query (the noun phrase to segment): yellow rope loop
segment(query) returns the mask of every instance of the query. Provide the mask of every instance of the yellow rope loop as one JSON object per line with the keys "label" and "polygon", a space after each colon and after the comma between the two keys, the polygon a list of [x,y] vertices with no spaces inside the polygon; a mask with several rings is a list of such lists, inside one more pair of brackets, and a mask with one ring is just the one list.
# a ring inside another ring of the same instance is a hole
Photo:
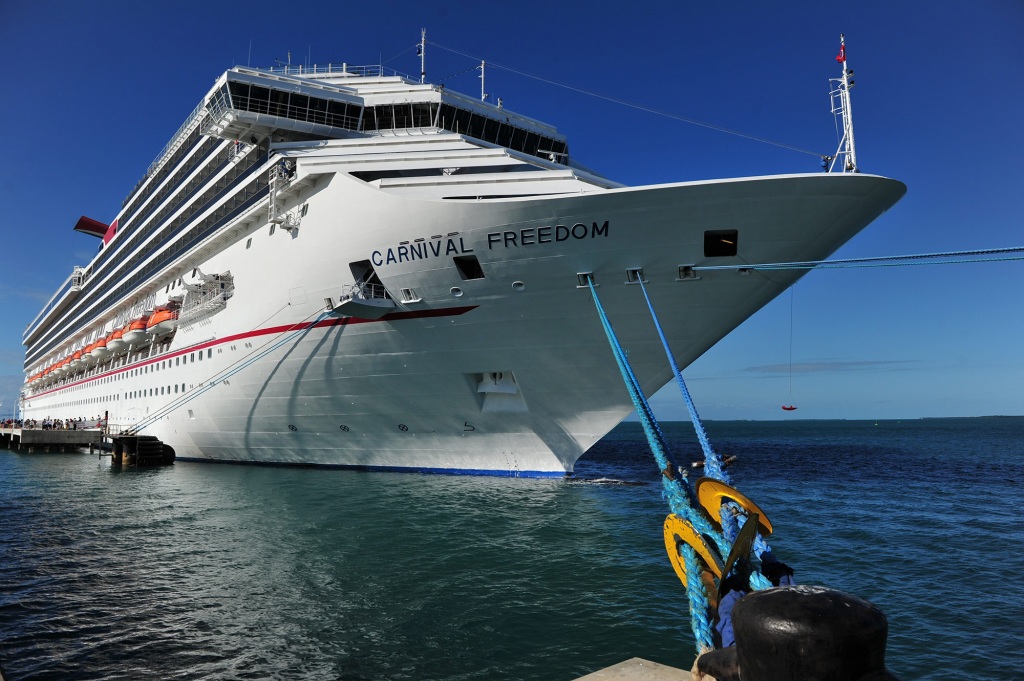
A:
{"label": "yellow rope loop", "polygon": [[730,485],[715,479],[705,477],[697,480],[694,484],[695,492],[699,503],[711,517],[721,527],[722,504],[729,501],[734,502],[744,509],[748,516],[757,516],[758,530],[763,537],[769,537],[772,533],[772,524],[764,513],[755,503],[742,493]]}
{"label": "yellow rope loop", "polygon": [[687,573],[683,559],[680,553],[680,546],[684,543],[692,547],[702,563],[699,577],[704,586],[709,599],[710,608],[713,613],[718,604],[716,579],[721,579],[723,572],[723,562],[716,552],[688,521],[674,514],[668,514],[664,524],[664,540],[670,562],[683,585],[687,587]]}

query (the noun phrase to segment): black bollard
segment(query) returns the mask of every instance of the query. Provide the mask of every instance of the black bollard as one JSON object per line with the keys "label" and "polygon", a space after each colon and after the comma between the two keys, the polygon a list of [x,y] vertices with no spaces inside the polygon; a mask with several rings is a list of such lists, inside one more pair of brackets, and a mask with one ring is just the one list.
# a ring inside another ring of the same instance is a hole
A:
{"label": "black bollard", "polygon": [[703,673],[723,681],[898,681],[885,669],[884,658],[888,624],[883,612],[866,601],[838,591],[816,586],[777,587],[742,597],[733,610],[733,624],[736,646],[703,654],[694,664],[698,680]]}

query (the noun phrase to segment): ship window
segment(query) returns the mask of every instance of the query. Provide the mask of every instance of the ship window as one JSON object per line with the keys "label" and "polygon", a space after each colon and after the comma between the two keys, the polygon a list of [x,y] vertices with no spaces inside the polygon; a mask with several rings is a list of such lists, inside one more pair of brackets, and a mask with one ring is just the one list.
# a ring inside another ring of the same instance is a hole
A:
{"label": "ship window", "polygon": [[738,230],[709,230],[704,232],[704,253],[705,257],[728,257],[737,255],[738,234]]}
{"label": "ship window", "polygon": [[509,147],[511,143],[512,135],[514,127],[508,124],[501,124],[496,140],[499,145],[503,147]]}
{"label": "ship window", "polygon": [[305,120],[309,106],[309,97],[306,95],[295,93],[291,94],[288,112],[288,117],[299,120]]}
{"label": "ship window", "polygon": [[252,239],[251,237],[247,239],[246,248],[247,249],[249,249],[251,247]]}
{"label": "ship window", "polygon": [[489,142],[496,142],[498,137],[498,131],[500,124],[497,120],[490,118],[486,118],[483,135],[483,139]]}
{"label": "ship window", "polygon": [[479,114],[473,114],[469,122],[468,133],[470,137],[481,139],[483,138],[484,127],[487,119]]}
{"label": "ship window", "polygon": [[207,357],[210,358],[212,358],[212,349],[208,349],[207,353]]}
{"label": "ship window", "polygon": [[471,280],[484,279],[485,275],[479,262],[475,255],[453,256],[453,261],[460,275],[463,280]]}
{"label": "ship window", "polygon": [[289,96],[288,92],[274,90],[270,92],[269,114],[273,115],[285,117],[287,116],[287,104]]}

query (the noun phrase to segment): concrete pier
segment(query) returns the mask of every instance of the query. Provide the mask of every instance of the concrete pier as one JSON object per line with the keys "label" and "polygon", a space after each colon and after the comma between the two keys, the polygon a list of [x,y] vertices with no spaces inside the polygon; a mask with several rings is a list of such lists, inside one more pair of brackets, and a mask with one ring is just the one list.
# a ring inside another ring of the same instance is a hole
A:
{"label": "concrete pier", "polygon": [[48,451],[52,450],[64,451],[81,447],[87,447],[91,450],[100,444],[103,438],[103,433],[100,429],[66,430],[53,430],[10,428],[0,428],[0,448],[31,452],[41,450]]}
{"label": "concrete pier", "polygon": [[691,681],[692,678],[690,672],[640,658],[633,658],[607,668],[599,670],[578,679],[576,681]]}

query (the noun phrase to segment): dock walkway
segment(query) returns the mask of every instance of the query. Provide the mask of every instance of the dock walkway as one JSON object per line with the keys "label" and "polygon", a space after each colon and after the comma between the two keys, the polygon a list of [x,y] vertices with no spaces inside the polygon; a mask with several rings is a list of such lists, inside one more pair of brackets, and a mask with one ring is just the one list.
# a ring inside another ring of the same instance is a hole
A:
{"label": "dock walkway", "polygon": [[88,429],[72,430],[50,429],[0,428],[0,448],[31,452],[41,448],[47,451],[55,450],[59,451],[81,447],[87,447],[91,449],[99,445],[103,438],[103,431],[99,429]]}

